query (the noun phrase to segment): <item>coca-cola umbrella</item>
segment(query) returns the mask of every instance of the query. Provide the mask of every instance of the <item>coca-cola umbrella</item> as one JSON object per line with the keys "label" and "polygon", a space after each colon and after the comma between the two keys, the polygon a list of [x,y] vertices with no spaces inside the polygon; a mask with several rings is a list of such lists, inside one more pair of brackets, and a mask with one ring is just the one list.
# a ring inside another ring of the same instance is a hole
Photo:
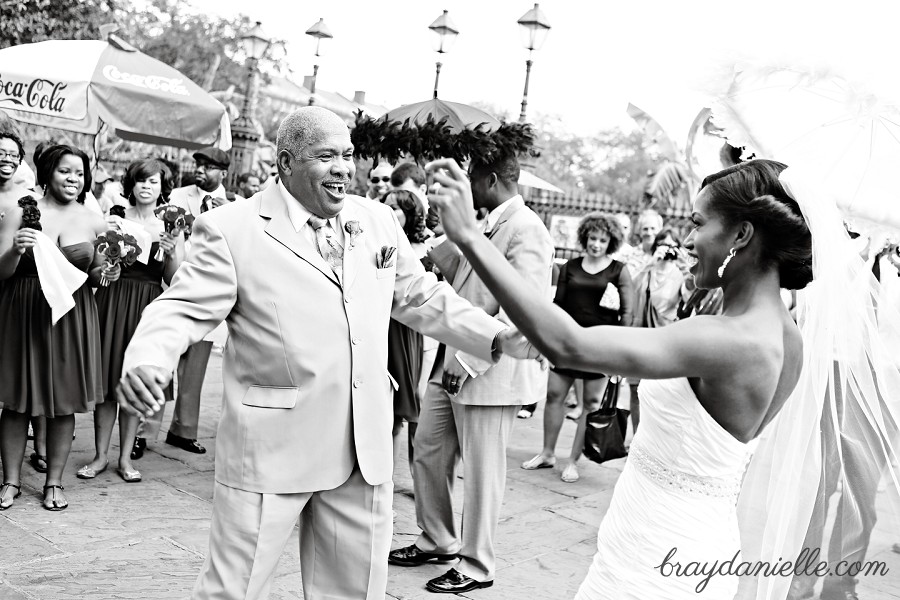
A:
{"label": "coca-cola umbrella", "polygon": [[0,49],[0,107],[19,121],[81,133],[97,134],[105,123],[120,138],[139,142],[188,148],[197,148],[213,145],[226,149],[231,147],[230,123],[224,106],[180,72],[140,52],[114,35],[108,41],[86,40],[52,40]]}

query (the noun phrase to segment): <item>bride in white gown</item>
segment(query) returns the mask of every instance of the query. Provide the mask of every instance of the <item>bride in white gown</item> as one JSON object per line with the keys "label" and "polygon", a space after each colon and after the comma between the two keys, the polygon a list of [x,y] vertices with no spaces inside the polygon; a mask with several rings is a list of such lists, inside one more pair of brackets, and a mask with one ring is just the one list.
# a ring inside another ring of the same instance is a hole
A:
{"label": "bride in white gown", "polygon": [[517,327],[555,365],[624,375],[645,380],[640,389],[644,417],[598,535],[598,551],[577,597],[582,600],[733,598],[738,588],[737,576],[699,574],[699,570],[733,559],[741,549],[736,504],[741,481],[759,435],[780,410],[799,381],[804,351],[800,332],[781,300],[780,288],[801,289],[812,280],[811,235],[799,207],[778,181],[785,164],[757,159],[708,177],[694,203],[693,228],[684,245],[694,262],[691,271],[699,288],[724,288],[724,315],[695,317],[660,329],[600,327],[582,329],[560,309],[528,293],[523,283],[475,226],[468,183],[455,161],[438,161],[429,165],[443,188],[430,198],[440,209],[445,232],[461,249]]}

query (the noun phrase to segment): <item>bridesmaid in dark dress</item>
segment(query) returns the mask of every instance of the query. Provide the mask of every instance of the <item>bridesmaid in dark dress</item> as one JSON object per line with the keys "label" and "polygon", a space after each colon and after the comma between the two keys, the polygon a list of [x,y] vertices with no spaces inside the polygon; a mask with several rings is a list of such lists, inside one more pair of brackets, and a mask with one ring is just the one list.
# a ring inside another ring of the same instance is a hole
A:
{"label": "bridesmaid in dark dress", "polygon": [[48,510],[62,510],[69,505],[63,493],[62,476],[72,444],[76,413],[89,412],[102,397],[99,329],[96,302],[89,286],[98,286],[102,274],[114,281],[119,277],[119,267],[106,268],[102,256],[95,253],[92,241],[107,229],[103,219],[83,206],[85,194],[91,183],[88,158],[82,151],[70,146],[58,145],[46,149],[41,155],[37,167],[37,182],[45,194],[38,200],[43,234],[56,244],[71,264],[89,274],[87,281],[72,295],[75,305],[53,326],[50,308],[42,292],[33,252],[39,233],[29,228],[20,229],[22,211],[18,208],[8,213],[0,231],[0,280],[5,280],[0,295],[0,379],[3,387],[0,397],[0,457],[3,463],[3,483],[0,487],[0,509],[8,509],[20,493],[22,465],[25,451],[29,417],[45,416],[47,424],[47,469],[42,506]]}
{"label": "bridesmaid in dark dress", "polygon": [[[416,432],[421,400],[418,393],[418,385],[421,374],[423,358],[423,335],[398,322],[391,319],[388,332],[388,371],[397,383],[398,388],[394,394],[394,423],[393,434],[395,441],[400,432],[404,421],[408,424],[408,452],[410,466],[413,459],[413,442]],[[420,200],[409,190],[394,190],[385,195],[382,201],[394,210],[398,220],[410,243],[420,259],[424,258],[426,250],[424,244],[427,236],[425,225],[425,212]]]}
{"label": "bridesmaid in dark dress", "polygon": [[[138,261],[123,271],[118,281],[107,287],[99,287],[96,296],[99,316],[102,356],[102,369],[105,395],[94,411],[95,455],[92,461],[78,469],[77,477],[91,480],[109,466],[108,453],[114,424],[118,413],[120,445],[117,472],[122,479],[129,483],[142,481],[142,474],[134,468],[131,459],[132,442],[138,428],[138,418],[118,409],[115,390],[122,373],[122,364],[126,348],[137,327],[144,308],[163,292],[162,283],[169,284],[184,256],[184,238],[165,233],[163,222],[155,216],[154,209],[167,201],[172,188],[172,178],[169,169],[157,159],[146,159],[133,162],[126,171],[123,183],[123,191],[130,205],[125,212],[125,219],[144,228],[154,239],[147,264]],[[163,261],[156,261],[155,256],[160,247],[166,255]],[[167,390],[167,399],[171,401],[171,385]]]}
{"label": "bridesmaid in dark dress", "polygon": [[[594,213],[585,216],[578,229],[578,240],[586,252],[584,256],[570,260],[561,268],[554,301],[584,327],[603,325],[630,325],[632,317],[633,285],[629,271],[625,264],[610,257],[622,244],[622,231],[618,220],[611,216]],[[595,405],[600,401],[607,379],[603,374],[553,368],[549,374],[546,404],[544,414],[544,447],[541,453],[521,465],[526,470],[552,467],[556,464],[555,447],[564,418],[564,401],[572,385],[579,379],[583,382],[583,403],[585,407]],[[583,450],[587,410],[582,410],[577,422],[577,428],[569,461],[562,471],[561,480],[570,483],[577,481],[579,476],[576,464]],[[616,302],[609,295],[614,295]]]}

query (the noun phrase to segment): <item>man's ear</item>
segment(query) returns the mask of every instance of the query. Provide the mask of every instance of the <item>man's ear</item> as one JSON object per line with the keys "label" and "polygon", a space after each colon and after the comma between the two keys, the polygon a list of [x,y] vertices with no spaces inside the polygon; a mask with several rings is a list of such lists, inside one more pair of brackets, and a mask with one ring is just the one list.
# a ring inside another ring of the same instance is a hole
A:
{"label": "man's ear", "polygon": [[489,177],[488,186],[490,189],[499,185],[499,178],[496,173],[492,172]]}
{"label": "man's ear", "polygon": [[276,164],[280,173],[291,174],[291,167],[290,165],[292,158],[291,154],[286,150],[281,150],[278,154],[276,160]]}
{"label": "man's ear", "polygon": [[755,230],[753,224],[748,221],[742,221],[738,227],[737,231],[737,235],[734,241],[733,246],[735,250],[740,250],[748,246],[754,238]]}

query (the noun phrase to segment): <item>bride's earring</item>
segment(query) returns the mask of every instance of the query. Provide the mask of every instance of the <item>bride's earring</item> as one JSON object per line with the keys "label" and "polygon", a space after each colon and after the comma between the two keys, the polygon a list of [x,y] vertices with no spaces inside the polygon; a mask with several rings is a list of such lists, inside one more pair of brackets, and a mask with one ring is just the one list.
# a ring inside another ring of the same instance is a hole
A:
{"label": "bride's earring", "polygon": [[734,256],[736,252],[734,247],[732,247],[729,253],[725,258],[722,264],[718,269],[717,273],[718,273],[719,278],[722,278],[725,270],[728,265]]}

